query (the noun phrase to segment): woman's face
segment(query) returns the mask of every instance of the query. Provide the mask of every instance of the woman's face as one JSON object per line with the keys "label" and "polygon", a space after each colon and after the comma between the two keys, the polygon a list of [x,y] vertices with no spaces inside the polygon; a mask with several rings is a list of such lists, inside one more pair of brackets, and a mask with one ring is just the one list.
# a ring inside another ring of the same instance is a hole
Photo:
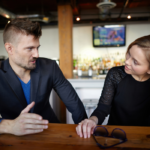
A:
{"label": "woman's face", "polygon": [[125,72],[128,74],[140,76],[147,74],[149,71],[150,73],[150,67],[149,63],[146,58],[146,56],[144,52],[141,48],[136,45],[133,45],[130,49],[126,56],[125,67]]}

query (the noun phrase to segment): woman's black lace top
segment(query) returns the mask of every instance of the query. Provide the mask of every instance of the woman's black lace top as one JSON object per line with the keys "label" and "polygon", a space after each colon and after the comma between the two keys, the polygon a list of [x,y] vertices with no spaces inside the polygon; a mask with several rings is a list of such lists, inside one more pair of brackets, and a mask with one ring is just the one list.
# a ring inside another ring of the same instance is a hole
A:
{"label": "woman's black lace top", "polygon": [[131,75],[125,73],[124,69],[124,65],[120,67],[115,67],[109,70],[109,71],[105,80],[105,81],[101,96],[97,107],[91,116],[97,116],[98,120],[98,124],[102,124],[102,123],[107,115],[110,114],[109,120],[108,123],[110,125],[119,125],[140,126],[149,126],[150,124],[150,79],[147,80],[143,82],[136,81]]}

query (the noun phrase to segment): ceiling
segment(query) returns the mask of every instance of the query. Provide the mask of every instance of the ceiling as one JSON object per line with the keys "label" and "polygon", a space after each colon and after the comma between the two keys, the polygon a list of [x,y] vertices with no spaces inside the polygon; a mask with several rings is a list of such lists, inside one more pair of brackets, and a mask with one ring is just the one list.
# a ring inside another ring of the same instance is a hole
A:
{"label": "ceiling", "polygon": [[[98,1],[100,0],[24,0],[0,0],[0,8],[3,10],[0,10],[0,28],[4,28],[5,24],[11,19],[2,16],[3,11],[4,8],[6,12],[10,13],[16,17],[27,17],[34,21],[39,21],[42,26],[51,25],[51,26],[59,24],[58,23],[58,19],[57,8],[58,5],[66,4],[70,4],[72,6],[73,12],[73,21],[74,25],[93,24],[116,24],[120,23],[124,24],[131,23],[146,22],[150,22],[150,0],[112,0],[110,1],[116,3],[116,6],[108,11],[106,16],[104,12],[103,14],[102,13],[102,9],[100,12],[100,10],[96,5],[100,2],[104,1],[105,0]],[[132,18],[131,19],[127,19],[127,15],[128,15],[130,14]],[[76,17],[77,17],[79,16],[81,20],[80,21],[76,21]],[[100,14],[104,15],[104,19]]]}

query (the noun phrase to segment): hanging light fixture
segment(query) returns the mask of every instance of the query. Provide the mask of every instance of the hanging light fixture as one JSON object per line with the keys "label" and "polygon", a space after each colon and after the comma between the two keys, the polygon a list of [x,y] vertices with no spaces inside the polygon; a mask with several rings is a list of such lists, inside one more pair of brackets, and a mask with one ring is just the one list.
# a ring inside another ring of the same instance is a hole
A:
{"label": "hanging light fixture", "polygon": [[102,19],[103,20],[109,17],[110,13],[110,9],[114,8],[116,5],[116,3],[112,2],[110,1],[112,0],[102,0],[104,1],[100,1],[96,6],[99,8],[100,12],[100,17],[99,15],[100,19]]}

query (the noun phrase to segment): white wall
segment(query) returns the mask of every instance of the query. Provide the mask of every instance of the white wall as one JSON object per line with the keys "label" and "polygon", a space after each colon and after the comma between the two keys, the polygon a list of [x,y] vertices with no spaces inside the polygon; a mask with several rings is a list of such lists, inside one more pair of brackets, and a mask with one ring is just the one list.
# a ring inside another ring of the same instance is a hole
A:
{"label": "white wall", "polygon": [[7,53],[4,47],[3,38],[3,30],[0,30],[0,56],[4,56],[8,57]]}
{"label": "white wall", "polygon": [[92,38],[92,26],[88,26],[76,27],[73,28],[73,54],[76,55],[80,55],[78,54],[85,55],[90,55],[94,57],[98,57],[102,55],[105,55],[108,51],[108,53],[125,52],[129,44],[137,38],[142,36],[150,34],[150,24],[141,24],[135,25],[135,24],[133,25],[127,25],[126,28],[126,46],[122,47],[118,47],[102,48],[93,47]]}
{"label": "white wall", "polygon": [[[122,47],[104,48],[94,48],[92,42],[92,26],[83,26],[73,27],[73,54],[76,55],[80,55],[78,54],[85,55],[90,55],[94,57],[99,57],[102,55],[106,54],[107,52],[111,53],[118,52],[125,52],[127,48],[128,45],[134,40],[139,37],[150,34],[150,24],[136,24],[138,25],[133,24],[131,25],[127,25],[126,28],[126,46]],[[39,53],[41,57],[54,58],[59,58],[59,47],[58,28],[56,27],[43,27],[42,30],[42,36],[40,40],[41,47],[40,48]],[[0,30],[0,55],[4,55],[7,56],[7,54],[3,46],[2,33],[4,31]]]}
{"label": "white wall", "polygon": [[59,43],[58,32],[58,28],[54,27],[56,28],[52,27],[54,28],[46,28],[48,27],[42,29],[42,35],[40,39],[40,43],[41,47],[40,46],[39,53],[40,57],[55,58],[59,58]]}

